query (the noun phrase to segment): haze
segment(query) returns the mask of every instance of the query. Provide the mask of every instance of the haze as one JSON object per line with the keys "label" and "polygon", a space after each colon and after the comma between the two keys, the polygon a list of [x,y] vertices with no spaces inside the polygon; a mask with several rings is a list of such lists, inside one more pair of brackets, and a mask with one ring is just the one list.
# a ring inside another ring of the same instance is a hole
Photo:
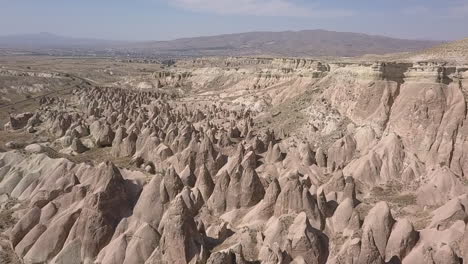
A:
{"label": "haze", "polygon": [[410,39],[454,40],[468,36],[468,1],[462,0],[434,1],[412,0],[379,1],[367,0],[351,1],[345,0],[323,1],[287,0],[141,0],[134,1],[120,0],[93,1],[89,0],[73,1],[51,0],[40,1],[30,0],[14,1],[0,0],[1,7],[0,12],[0,35],[6,35],[45,32],[49,32],[65,36],[123,40],[166,40],[184,37],[255,31],[281,31],[285,30],[320,29],[341,31],[358,32]]}

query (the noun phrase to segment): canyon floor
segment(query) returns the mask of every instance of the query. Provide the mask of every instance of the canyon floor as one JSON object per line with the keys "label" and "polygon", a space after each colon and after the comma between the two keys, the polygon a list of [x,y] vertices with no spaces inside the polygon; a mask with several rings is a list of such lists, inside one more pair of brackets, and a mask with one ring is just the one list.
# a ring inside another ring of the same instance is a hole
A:
{"label": "canyon floor", "polygon": [[[334,59],[228,57],[212,57],[160,62],[154,60],[101,58],[0,56],[0,248],[0,263],[110,264],[197,263],[339,264],[422,263],[452,264],[468,262],[468,61],[449,50],[448,44],[425,53]],[[468,50],[460,41],[455,51]]]}

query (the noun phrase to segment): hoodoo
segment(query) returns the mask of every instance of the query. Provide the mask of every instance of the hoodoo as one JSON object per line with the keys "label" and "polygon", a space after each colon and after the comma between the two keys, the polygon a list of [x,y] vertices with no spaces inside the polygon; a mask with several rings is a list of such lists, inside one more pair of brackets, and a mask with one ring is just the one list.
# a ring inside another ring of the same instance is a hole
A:
{"label": "hoodoo", "polygon": [[[0,56],[0,85],[11,88],[14,81],[46,89],[64,88],[23,98],[14,105],[14,112],[0,114],[0,238],[0,263],[172,264],[210,264],[233,263],[304,264],[468,263],[468,164],[467,93],[468,63],[457,60],[431,60],[445,47],[451,55],[457,48],[446,45],[425,52],[412,53],[403,58],[398,55],[352,58],[280,58],[230,57],[178,58],[173,61],[132,59],[39,57],[37,63],[25,57],[4,65]],[[0,91],[1,108],[8,95]],[[36,75],[48,69],[41,65],[49,65],[50,75]],[[61,72],[53,72],[52,63],[58,63]]]}

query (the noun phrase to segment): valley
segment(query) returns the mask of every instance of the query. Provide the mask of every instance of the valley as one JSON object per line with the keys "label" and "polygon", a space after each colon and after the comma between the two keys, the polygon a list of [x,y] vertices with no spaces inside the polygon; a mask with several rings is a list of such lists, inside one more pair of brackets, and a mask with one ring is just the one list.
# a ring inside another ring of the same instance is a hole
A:
{"label": "valley", "polygon": [[132,60],[113,57],[4,56],[0,57],[0,177],[0,263],[126,263],[269,263],[343,264],[348,263],[464,263],[468,258],[468,131],[467,123],[468,62],[460,51],[463,41],[415,53],[349,58],[300,58],[243,56],[182,58],[170,63],[163,60]]}

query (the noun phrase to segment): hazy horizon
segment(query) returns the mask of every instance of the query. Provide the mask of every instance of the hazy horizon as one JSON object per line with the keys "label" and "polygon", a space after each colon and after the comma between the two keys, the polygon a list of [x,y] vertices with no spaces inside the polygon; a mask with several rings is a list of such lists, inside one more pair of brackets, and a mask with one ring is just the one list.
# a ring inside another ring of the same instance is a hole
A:
{"label": "hazy horizon", "polygon": [[66,35],[60,34],[53,32],[41,31],[43,32],[23,32],[11,34],[0,34],[0,37],[30,36],[38,35],[37,36],[42,34],[47,35],[58,37],[77,39],[102,40],[100,41],[130,42],[140,42],[163,41],[172,41],[182,39],[186,39],[202,37],[212,37],[226,35],[246,34],[251,33],[271,32],[272,33],[291,32],[314,31],[325,31],[343,33],[350,33],[363,34],[372,36],[376,36],[392,38],[406,40],[414,40],[437,41],[447,41],[458,40],[456,39],[442,39],[406,38],[384,35],[380,34],[376,34],[361,32],[339,31],[323,29],[311,29],[295,30],[291,30],[275,31],[257,31],[235,32],[227,33],[211,34],[205,35],[180,37],[176,38],[168,39],[141,39],[137,40],[127,39],[116,39],[100,38],[85,36],[80,36]]}
{"label": "hazy horizon", "polygon": [[281,32],[320,29],[331,31],[360,33],[404,39],[431,40],[454,40],[468,37],[468,28],[464,25],[468,24],[468,0],[428,1],[419,0],[373,1],[369,0],[351,1],[341,0],[327,1],[319,0],[312,3],[304,0],[139,0],[130,2],[125,0],[108,0],[98,1],[84,0],[77,2],[54,0],[37,1],[31,0],[14,1],[0,0],[2,7],[0,11],[0,22],[3,26],[0,30],[0,36],[46,32],[67,37],[130,41],[160,41],[184,38],[263,31]]}

